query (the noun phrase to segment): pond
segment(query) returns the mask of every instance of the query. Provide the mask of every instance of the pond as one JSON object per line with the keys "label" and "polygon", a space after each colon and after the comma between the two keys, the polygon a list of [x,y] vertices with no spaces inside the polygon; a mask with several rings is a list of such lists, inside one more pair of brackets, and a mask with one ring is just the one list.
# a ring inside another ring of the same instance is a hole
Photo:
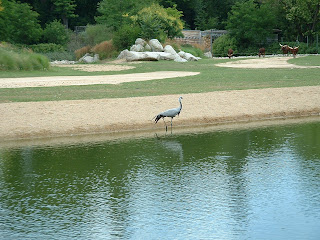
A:
{"label": "pond", "polygon": [[149,133],[150,136],[54,144],[18,144],[12,147],[2,146],[0,150],[0,239],[220,239],[320,239],[320,118],[315,120],[287,124],[232,128],[222,126],[218,129],[194,132],[159,134]]}

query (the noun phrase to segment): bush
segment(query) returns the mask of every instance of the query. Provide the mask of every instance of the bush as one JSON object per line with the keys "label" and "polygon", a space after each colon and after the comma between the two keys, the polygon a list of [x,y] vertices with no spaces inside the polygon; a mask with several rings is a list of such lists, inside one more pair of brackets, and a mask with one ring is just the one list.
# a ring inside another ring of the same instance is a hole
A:
{"label": "bush", "polygon": [[133,45],[138,37],[140,37],[141,29],[140,27],[136,26],[128,25],[124,25],[123,27],[116,32],[115,33],[113,39],[113,43],[117,50],[120,50],[129,49],[131,45]]}
{"label": "bush", "polygon": [[222,36],[221,36],[214,41],[213,44],[213,55],[216,56],[227,56],[228,49],[232,48],[234,52],[237,52],[237,49],[236,40],[229,35],[227,34]]}
{"label": "bush", "polygon": [[95,46],[91,49],[93,53],[99,54],[99,58],[102,59],[110,58],[115,56],[117,52],[115,47],[113,45],[112,40],[108,41],[105,41]]}
{"label": "bush", "polygon": [[58,44],[50,43],[40,43],[42,44],[31,45],[27,46],[30,47],[34,52],[41,53],[58,52],[64,51],[65,50],[64,46]]}
{"label": "bush", "polygon": [[91,47],[90,46],[86,46],[84,47],[83,47],[75,51],[75,56],[77,60],[78,60],[87,53],[89,53],[91,51]]}
{"label": "bush", "polygon": [[186,45],[182,45],[181,48],[182,51],[189,53],[195,56],[195,57],[199,57],[203,58],[204,56],[203,51],[201,49],[188,44],[184,44]]}
{"label": "bush", "polygon": [[111,28],[110,28],[103,24],[98,24],[96,25],[88,25],[86,28],[85,32],[81,33],[81,38],[82,36],[84,40],[86,45],[88,45],[93,46],[102,42],[105,41],[111,40],[113,35],[112,32]]}
{"label": "bush", "polygon": [[1,46],[0,47],[0,70],[27,70],[25,71],[32,70],[45,70],[49,68],[50,66],[48,58],[42,55],[29,52],[30,51],[22,50],[18,50],[14,48],[5,48]]}
{"label": "bush", "polygon": [[56,20],[54,20],[54,21],[48,24],[46,24],[46,27],[43,32],[45,42],[52,43],[65,46],[69,40],[70,38],[68,30],[65,27],[60,21]]}
{"label": "bush", "polygon": [[58,52],[53,52],[43,53],[43,55],[44,55],[51,61],[55,61],[55,60],[59,61],[64,60],[72,61],[76,60],[75,55],[73,52],[65,51],[56,51]]}

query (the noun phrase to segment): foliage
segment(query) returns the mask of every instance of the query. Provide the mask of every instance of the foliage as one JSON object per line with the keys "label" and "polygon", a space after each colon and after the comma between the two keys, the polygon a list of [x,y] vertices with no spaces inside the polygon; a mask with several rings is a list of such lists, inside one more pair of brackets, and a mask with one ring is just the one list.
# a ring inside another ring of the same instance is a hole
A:
{"label": "foliage", "polygon": [[99,15],[95,17],[96,22],[100,24],[104,24],[116,31],[117,31],[123,26],[131,23],[129,16],[135,15],[139,11],[145,6],[149,6],[157,0],[102,0],[98,5],[97,12],[98,10]]}
{"label": "foliage", "polygon": [[129,25],[125,25],[120,29],[116,32],[114,34],[113,39],[113,43],[115,47],[119,50],[127,49],[131,47],[130,46],[134,44],[136,39],[139,37],[140,37],[141,32],[141,28],[139,26],[135,26],[131,25],[127,24]]}
{"label": "foliage", "polygon": [[67,29],[68,27],[68,19],[71,18],[77,17],[76,13],[75,15],[74,12],[76,7],[75,0],[54,0],[53,3],[55,7],[55,13],[59,15],[63,21],[63,22]]}
{"label": "foliage", "polygon": [[64,25],[59,22],[61,21],[55,20],[54,21],[46,25],[46,27],[43,32],[44,34],[44,40],[49,43],[52,43],[62,45],[66,45],[70,38],[68,30],[66,29]]}
{"label": "foliage", "polygon": [[85,31],[82,35],[86,44],[92,46],[93,46],[102,42],[105,41],[111,40],[113,35],[112,30],[111,28],[104,24],[97,24],[95,25],[89,25],[87,26]]}
{"label": "foliage", "polygon": [[228,18],[227,23],[227,30],[229,30],[232,37],[234,37],[237,41],[239,46],[243,46],[247,47],[251,45],[265,44],[267,37],[273,33],[273,29],[275,25],[275,18],[270,9],[269,5],[265,4],[259,6],[259,5],[254,2],[254,0],[249,0],[242,3],[238,2],[233,6]]}
{"label": "foliage", "polygon": [[204,56],[203,51],[201,49],[188,44],[183,45],[181,46],[181,50],[185,52],[190,53],[196,57],[200,57],[203,58]]}
{"label": "foliage", "polygon": [[97,10],[100,15],[95,18],[97,22],[98,23],[103,24],[117,31],[121,26],[127,23],[128,19],[127,17],[130,10],[130,9],[134,8],[134,1],[132,0],[121,1],[117,0],[102,0],[102,1],[98,3],[98,8]]}
{"label": "foliage", "polygon": [[153,4],[148,7],[146,7],[139,11],[137,15],[132,16],[133,21],[140,26],[141,30],[141,37],[144,39],[153,39],[155,38],[163,42],[167,37],[172,38],[176,36],[182,36],[181,32],[183,28],[183,24],[180,18],[182,16],[182,12],[178,11],[175,7],[171,8],[165,8],[157,4]]}
{"label": "foliage", "polygon": [[236,40],[228,34],[221,36],[214,41],[213,46],[213,55],[216,56],[227,56],[228,49],[232,48],[235,54],[237,51]]}
{"label": "foliage", "polygon": [[28,4],[24,3],[18,3],[14,1],[7,1],[3,1],[3,11],[0,11],[0,26],[1,32],[0,37],[0,41],[5,41],[13,43],[31,44],[36,43],[40,40],[42,34],[42,30],[37,18],[40,15],[36,12],[31,10],[31,8]]}
{"label": "foliage", "polygon": [[29,71],[34,70],[44,70],[49,69],[50,65],[48,60],[45,56],[26,51],[27,50],[20,50],[13,48],[7,48],[0,46],[0,70],[12,71],[21,70]]}
{"label": "foliage", "polygon": [[56,60],[58,61],[65,60],[71,61],[75,60],[75,54],[71,52],[67,51],[52,51],[54,52],[50,52],[42,53],[42,55],[46,56],[50,61],[54,61]]}
{"label": "foliage", "polygon": [[85,55],[85,54],[90,52],[91,51],[91,47],[89,46],[85,46],[81,48],[76,50],[75,52],[75,56],[77,60],[78,60]]}
{"label": "foliage", "polygon": [[65,50],[64,46],[58,44],[50,43],[44,43],[40,44],[30,45],[28,47],[32,49],[34,52],[41,53],[56,52],[63,51]]}
{"label": "foliage", "polygon": [[114,57],[115,56],[117,52],[115,47],[113,45],[112,40],[108,41],[105,41],[98,44],[92,48],[92,52],[99,54],[99,58],[102,60],[108,58]]}

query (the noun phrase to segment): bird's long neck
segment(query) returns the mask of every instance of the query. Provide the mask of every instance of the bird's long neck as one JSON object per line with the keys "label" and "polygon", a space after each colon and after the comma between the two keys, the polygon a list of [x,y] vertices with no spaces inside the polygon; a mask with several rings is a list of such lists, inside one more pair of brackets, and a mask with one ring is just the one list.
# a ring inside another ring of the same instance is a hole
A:
{"label": "bird's long neck", "polygon": [[180,105],[180,112],[182,109],[182,104],[181,99],[179,99]]}

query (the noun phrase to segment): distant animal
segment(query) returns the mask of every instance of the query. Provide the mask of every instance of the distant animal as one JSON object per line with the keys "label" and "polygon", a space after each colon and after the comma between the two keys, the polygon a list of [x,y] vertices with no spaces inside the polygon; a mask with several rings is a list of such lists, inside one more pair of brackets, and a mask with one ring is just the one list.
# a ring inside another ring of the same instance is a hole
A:
{"label": "distant animal", "polygon": [[261,48],[260,47],[259,52],[258,54],[260,59],[261,55],[263,58],[265,55],[265,48]]}
{"label": "distant animal", "polygon": [[233,55],[233,51],[230,47],[230,49],[228,49],[228,54],[227,54],[229,58],[230,59]]}
{"label": "distant animal", "polygon": [[172,121],[174,117],[178,115],[178,117],[182,109],[182,105],[181,100],[183,99],[180,95],[179,100],[180,106],[176,108],[170,109],[167,110],[160,113],[153,118],[155,122],[155,124],[162,118],[164,122],[166,127],[166,132],[167,130],[167,126],[164,120],[165,117],[170,117],[171,119],[171,129],[172,127]]}
{"label": "distant animal", "polygon": [[284,54],[288,54],[290,49],[291,48],[287,45],[282,45],[279,43],[280,46],[283,53]]}
{"label": "distant animal", "polygon": [[289,48],[290,52],[292,53],[294,58],[295,58],[299,48],[299,46],[297,47],[292,47],[294,48],[290,47]]}

